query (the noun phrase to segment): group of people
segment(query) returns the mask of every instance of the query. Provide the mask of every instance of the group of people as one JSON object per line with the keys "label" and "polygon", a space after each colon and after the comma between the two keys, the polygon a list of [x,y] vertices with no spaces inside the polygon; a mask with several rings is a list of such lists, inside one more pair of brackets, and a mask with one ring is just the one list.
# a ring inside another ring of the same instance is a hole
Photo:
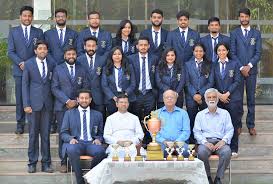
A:
{"label": "group of people", "polygon": [[[145,147],[151,140],[150,134],[143,126],[142,119],[154,110],[158,109],[160,117],[164,123],[156,139],[164,147],[167,141],[185,141],[198,144],[198,157],[204,161],[209,181],[212,182],[209,169],[208,158],[210,154],[214,153],[220,154],[220,162],[215,183],[220,183],[231,156],[238,156],[238,138],[241,132],[242,124],[244,88],[246,91],[248,111],[246,121],[250,135],[256,135],[255,124],[255,92],[257,76],[257,65],[261,56],[261,33],[250,26],[250,10],[246,8],[240,9],[238,15],[241,25],[230,33],[230,38],[220,33],[220,19],[214,16],[208,20],[208,26],[209,34],[201,38],[198,32],[189,28],[190,13],[182,10],[176,14],[178,28],[172,31],[168,31],[162,28],[164,17],[163,12],[158,9],[152,11],[150,17],[152,27],[141,32],[139,38],[135,38],[136,26],[129,20],[122,20],[117,31],[115,38],[108,32],[100,28],[100,12],[92,11],[87,15],[89,26],[78,33],[66,26],[67,14],[66,9],[56,9],[55,17],[56,26],[45,32],[31,25],[33,18],[33,7],[25,6],[20,9],[20,17],[21,25],[11,28],[8,39],[8,54],[13,62],[13,75],[15,80],[16,98],[16,115],[17,125],[16,134],[24,133],[25,119],[29,120],[29,147],[28,154],[29,158],[28,173],[35,173],[39,155],[39,133],[41,138],[42,171],[52,173],[49,138],[50,132],[59,132],[59,154],[61,161],[60,172],[66,172],[67,155],[75,171],[78,183],[84,183],[79,165],[79,157],[83,154],[95,156],[92,162],[92,167],[96,165],[106,156],[103,143],[124,145],[124,141],[130,141],[133,145]],[[187,111],[183,111],[184,98]]]}

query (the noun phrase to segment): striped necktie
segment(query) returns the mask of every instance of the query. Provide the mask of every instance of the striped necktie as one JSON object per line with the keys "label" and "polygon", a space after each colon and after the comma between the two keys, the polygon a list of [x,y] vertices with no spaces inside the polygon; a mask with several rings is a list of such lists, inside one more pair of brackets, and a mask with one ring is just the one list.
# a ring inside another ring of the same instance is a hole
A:
{"label": "striped necktie", "polygon": [[87,110],[82,110],[83,112],[83,139],[84,141],[88,141],[87,125],[87,119],[86,114]]}

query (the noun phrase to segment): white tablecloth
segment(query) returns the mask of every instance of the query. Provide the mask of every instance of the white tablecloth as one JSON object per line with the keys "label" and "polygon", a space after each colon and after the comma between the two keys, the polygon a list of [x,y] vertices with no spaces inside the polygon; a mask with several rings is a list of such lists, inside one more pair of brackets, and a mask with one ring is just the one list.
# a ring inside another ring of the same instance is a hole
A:
{"label": "white tablecloth", "polygon": [[[126,162],[124,161],[112,162],[111,158],[107,158],[83,176],[89,184],[111,184],[115,182],[120,182],[129,183],[133,181],[137,181],[158,180],[163,180],[168,179],[177,181],[179,184],[183,183],[188,184],[208,184],[208,182],[203,162],[196,158],[195,161],[140,161],[142,162],[136,161]],[[173,181],[169,183],[174,183]]]}

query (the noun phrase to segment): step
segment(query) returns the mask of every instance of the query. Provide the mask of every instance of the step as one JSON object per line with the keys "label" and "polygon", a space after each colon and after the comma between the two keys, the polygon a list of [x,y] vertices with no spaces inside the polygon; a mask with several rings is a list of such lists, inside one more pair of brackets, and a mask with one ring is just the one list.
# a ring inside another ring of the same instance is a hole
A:
{"label": "step", "polygon": [[239,137],[239,140],[241,145],[246,144],[253,144],[253,145],[257,144],[268,145],[272,145],[273,137],[273,132],[269,132],[265,133],[261,132],[258,132],[256,136],[250,136],[250,134],[248,133],[243,132]]}
{"label": "step", "polygon": [[245,157],[249,156],[254,157],[273,156],[273,144],[271,145],[257,145],[253,146],[252,144],[240,144],[239,147],[239,157]]}
{"label": "step", "polygon": [[[256,121],[255,124],[255,128],[258,133],[261,132],[265,133],[269,133],[273,132],[273,117],[272,120],[264,120]],[[245,122],[243,123],[242,132],[248,133],[248,129]]]}

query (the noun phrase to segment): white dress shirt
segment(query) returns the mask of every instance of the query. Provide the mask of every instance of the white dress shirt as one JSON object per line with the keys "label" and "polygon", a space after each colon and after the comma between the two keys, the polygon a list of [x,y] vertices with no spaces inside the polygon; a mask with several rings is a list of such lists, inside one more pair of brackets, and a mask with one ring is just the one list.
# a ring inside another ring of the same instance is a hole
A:
{"label": "white dress shirt", "polygon": [[[88,66],[90,67],[91,62],[91,58],[86,52],[86,56],[88,61]],[[95,53],[92,57],[93,64],[93,68],[94,68],[95,62],[95,58],[96,54]]]}
{"label": "white dress shirt", "polygon": [[93,32],[96,32],[96,38],[98,38],[99,28],[97,30],[93,30],[90,26],[90,31],[92,36],[93,36]]}
{"label": "white dress shirt", "polygon": [[229,60],[227,57],[225,60],[225,63],[224,64],[219,60],[221,59],[218,60],[220,69],[220,73],[222,73],[222,65],[224,65],[224,69],[226,68],[226,63],[230,61]]}
{"label": "white dress shirt", "polygon": [[81,131],[80,140],[84,140],[83,133],[83,114],[84,114],[83,110],[87,110],[86,113],[87,129],[87,131],[88,141],[92,141],[92,139],[90,131],[90,109],[89,105],[86,109],[84,109],[80,106],[78,106],[78,108],[80,115],[81,127]]}
{"label": "white dress shirt", "polygon": [[139,52],[140,71],[140,78],[139,89],[141,92],[142,88],[142,61],[143,63],[142,57],[145,57],[145,65],[146,73],[145,71],[146,75],[146,90],[152,89],[152,86],[150,80],[149,73],[148,58],[148,54],[147,54],[144,56],[142,56]]}
{"label": "white dress shirt", "polygon": [[182,37],[182,33],[180,32],[185,31],[184,34],[185,39],[185,43],[186,43],[188,34],[188,26],[186,29],[182,29],[180,26],[179,29],[181,37]]}
{"label": "white dress shirt", "polygon": [[23,30],[24,38],[25,36],[25,27],[27,27],[28,41],[30,37],[30,33],[31,25],[26,26],[22,24],[21,25],[21,26]]}
{"label": "white dress shirt", "polygon": [[[213,45],[214,47],[214,42],[216,41],[216,44],[215,45],[217,45],[219,41],[219,33],[214,37],[214,36],[210,34],[211,38],[212,46],[214,52],[214,48]],[[215,40],[213,38],[218,38]]]}
{"label": "white dress shirt", "polygon": [[48,70],[47,65],[46,58],[43,60],[41,60],[37,57],[36,56],[36,60],[38,67],[41,77],[42,77],[43,73],[43,66],[42,61],[44,62],[45,68],[45,76],[47,76],[47,72]]}
{"label": "white dress shirt", "polygon": [[[126,52],[129,51],[129,44],[129,39],[125,40],[122,40],[122,49],[124,53]],[[128,50],[126,51],[125,50],[125,44],[127,41],[127,48]]]}
{"label": "white dress shirt", "polygon": [[[245,29],[248,31],[248,35],[251,28],[249,25],[247,28],[242,27],[244,26],[241,26],[241,29],[244,36],[245,36]],[[250,67],[251,69],[253,67],[252,63],[249,62],[248,64]],[[244,66],[240,67],[240,70],[244,69],[243,68],[243,67]]]}
{"label": "white dress shirt", "polygon": [[59,40],[60,38],[61,30],[59,29],[62,29],[63,36],[63,40],[62,41],[64,42],[65,35],[66,31],[66,27],[62,28],[59,28],[57,25],[56,27],[58,34]]}
{"label": "white dress shirt", "polygon": [[115,81],[116,87],[118,92],[122,92],[122,90],[118,85],[118,74],[119,70],[115,67],[114,67]]}
{"label": "white dress shirt", "polygon": [[139,144],[140,140],[142,140],[144,136],[144,134],[141,126],[138,117],[128,112],[124,113],[120,113],[119,111],[107,117],[104,130],[104,138],[106,143],[109,144],[116,144],[119,140],[123,141],[125,140],[129,140],[133,142],[133,144]]}
{"label": "white dress shirt", "polygon": [[155,31],[153,27],[152,28],[152,36],[154,44],[155,42],[155,32],[158,32],[158,45],[156,46],[159,46],[161,42],[161,29],[160,27],[159,31]]}

